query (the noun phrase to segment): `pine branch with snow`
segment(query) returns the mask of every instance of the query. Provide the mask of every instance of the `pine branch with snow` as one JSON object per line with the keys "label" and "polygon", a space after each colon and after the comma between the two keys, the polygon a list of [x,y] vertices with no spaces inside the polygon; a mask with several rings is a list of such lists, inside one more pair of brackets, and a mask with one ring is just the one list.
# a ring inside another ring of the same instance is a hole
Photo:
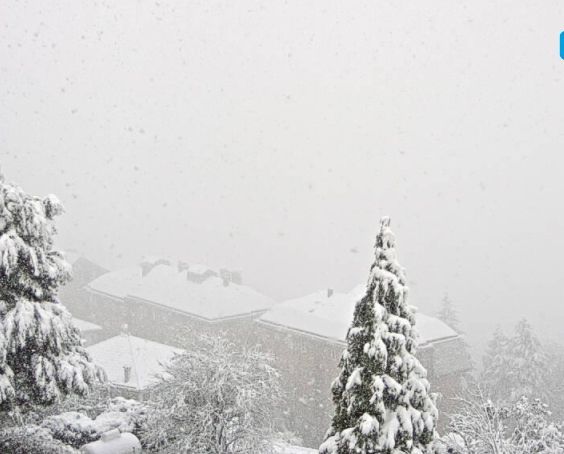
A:
{"label": "pine branch with snow", "polygon": [[72,324],[70,314],[57,299],[58,288],[70,279],[70,265],[65,261],[62,253],[54,249],[55,217],[63,212],[63,206],[53,194],[43,198],[31,196],[15,185],[0,181],[0,408],[6,409],[25,404],[51,403],[68,393],[85,394],[98,375],[98,371],[83,348],[80,333]]}
{"label": "pine branch with snow", "polygon": [[435,435],[435,428],[438,414],[426,375],[426,371],[415,356],[416,340],[414,309],[407,304],[408,289],[404,272],[396,257],[394,236],[389,226],[391,221],[383,217],[375,246],[375,261],[371,268],[365,296],[356,304],[352,324],[347,333],[347,345],[340,362],[341,372],[332,385],[333,400],[336,407],[331,427],[320,449],[320,453],[330,454],[361,453],[405,453],[416,454],[428,452]]}

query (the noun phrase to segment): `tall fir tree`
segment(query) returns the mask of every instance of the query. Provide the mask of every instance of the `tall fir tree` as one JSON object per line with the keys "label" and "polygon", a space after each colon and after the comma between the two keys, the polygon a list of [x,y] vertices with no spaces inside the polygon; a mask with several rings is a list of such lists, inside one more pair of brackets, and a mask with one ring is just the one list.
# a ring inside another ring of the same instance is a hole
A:
{"label": "tall fir tree", "polygon": [[416,340],[414,309],[407,304],[408,289],[404,272],[396,258],[394,235],[390,229],[390,218],[382,218],[375,246],[375,261],[371,267],[365,296],[356,304],[352,324],[347,333],[347,345],[340,361],[341,372],[332,385],[333,400],[336,406],[332,424],[320,449],[320,454],[374,453],[385,454],[400,453],[418,454],[427,452],[434,437],[438,414],[426,375],[426,371],[415,356]]}
{"label": "tall fir tree", "polygon": [[523,319],[516,324],[514,331],[514,335],[508,339],[498,326],[488,346],[483,358],[483,371],[481,375],[482,384],[492,398],[498,402],[505,403],[512,403],[523,397],[547,399],[545,375],[549,369],[542,345],[534,334],[527,320]]}
{"label": "tall fir tree", "polygon": [[458,314],[451,300],[447,294],[445,294],[442,300],[440,309],[437,313],[438,318],[449,326],[455,331],[459,334],[463,334],[460,328],[460,323],[458,318]]}
{"label": "tall fir tree", "polygon": [[515,327],[514,335],[510,343],[509,351],[512,363],[509,369],[510,398],[514,402],[523,396],[546,400],[547,398],[545,385],[546,381],[545,377],[548,369],[545,353],[538,338],[535,335],[530,325],[526,319],[521,319]]}
{"label": "tall fir tree", "polygon": [[491,339],[488,343],[486,350],[482,358],[482,364],[483,368],[480,377],[480,381],[481,385],[486,391],[490,397],[497,401],[502,401],[506,395],[508,378],[507,373],[511,362],[509,350],[510,339],[504,333],[498,324]]}
{"label": "tall fir tree", "polygon": [[57,289],[70,279],[70,265],[65,261],[62,253],[53,249],[53,237],[56,232],[53,219],[63,211],[63,206],[53,194],[43,198],[28,195],[20,188],[0,178],[0,409],[9,409],[27,404],[46,404],[56,401],[60,396],[70,393],[85,394],[99,373],[83,347],[80,332],[72,324],[71,316],[57,298]]}

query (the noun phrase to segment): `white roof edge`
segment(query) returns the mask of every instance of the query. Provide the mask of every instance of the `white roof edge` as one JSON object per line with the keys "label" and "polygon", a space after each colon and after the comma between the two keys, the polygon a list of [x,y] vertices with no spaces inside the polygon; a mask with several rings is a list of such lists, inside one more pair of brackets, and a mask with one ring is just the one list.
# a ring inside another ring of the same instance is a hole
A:
{"label": "white roof edge", "polygon": [[126,296],[127,298],[127,294],[125,297],[121,297],[110,294],[101,290],[96,289],[92,287],[91,287],[89,283],[88,285],[84,287],[86,291],[97,294],[101,295],[106,296],[117,301],[123,301]]}
{"label": "white roof edge", "polygon": [[[310,337],[316,338],[320,340],[329,341],[332,343],[345,345],[347,340],[343,340],[332,337],[325,336],[308,331],[307,331],[270,321],[268,320],[258,319],[254,321],[261,324],[272,326],[282,331],[288,331],[293,332]],[[444,337],[430,341],[427,341],[420,344],[417,344],[417,348],[426,348],[438,343],[446,342],[447,341],[460,338],[459,334],[458,335],[450,336]]]}
{"label": "white roof edge", "polygon": [[168,305],[152,301],[136,295],[132,294],[128,294],[121,300],[125,300],[126,298],[138,300],[155,306],[163,308],[169,311],[189,316],[189,317],[208,322],[212,323],[224,321],[232,319],[245,318],[252,315],[266,313],[271,307],[254,311],[242,313],[226,316],[213,318],[209,318],[176,308],[172,307]]}
{"label": "white roof edge", "polygon": [[333,337],[324,336],[322,335],[292,327],[267,320],[258,319],[254,322],[261,324],[268,325],[276,328],[282,331],[288,331],[293,332],[310,337],[316,338],[320,340],[329,341],[335,344],[345,344],[347,341],[337,339]]}
{"label": "white roof edge", "polygon": [[72,321],[75,327],[77,327],[80,331],[84,333],[86,332],[99,331],[103,330],[103,327],[93,322],[78,318],[73,316]]}

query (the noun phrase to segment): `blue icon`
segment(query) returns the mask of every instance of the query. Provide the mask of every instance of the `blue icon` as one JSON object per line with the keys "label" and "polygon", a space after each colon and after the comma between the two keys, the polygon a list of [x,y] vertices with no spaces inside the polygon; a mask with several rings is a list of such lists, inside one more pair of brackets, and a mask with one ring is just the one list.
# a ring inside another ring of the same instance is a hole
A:
{"label": "blue icon", "polygon": [[564,59],[564,30],[560,35],[560,55],[561,59]]}

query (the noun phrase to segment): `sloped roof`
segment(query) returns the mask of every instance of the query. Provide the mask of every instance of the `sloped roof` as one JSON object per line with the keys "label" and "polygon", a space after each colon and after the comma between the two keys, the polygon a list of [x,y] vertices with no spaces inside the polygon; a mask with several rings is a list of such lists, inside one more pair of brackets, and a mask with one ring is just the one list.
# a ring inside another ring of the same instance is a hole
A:
{"label": "sloped roof", "polygon": [[75,318],[73,318],[72,321],[73,325],[78,328],[81,332],[85,332],[102,330],[102,327],[96,324],[83,320]]}
{"label": "sloped roof", "polygon": [[[182,353],[181,349],[126,334],[122,334],[105,340],[87,347],[87,351],[91,354],[94,363],[100,366],[105,370],[109,382],[115,385],[125,386],[140,390],[145,388],[155,380],[155,376],[164,372],[163,364],[170,360],[175,353]],[[125,384],[124,366],[131,366],[131,376],[129,381]]]}
{"label": "sloped roof", "polygon": [[120,299],[124,298],[136,289],[141,284],[142,276],[142,271],[140,266],[134,266],[109,272],[99,277],[88,284],[88,288],[96,291],[101,292]]}
{"label": "sloped roof", "polygon": [[65,260],[73,267],[77,264],[83,263],[87,263],[89,267],[95,268],[101,274],[107,272],[108,270],[99,264],[86,257],[85,255],[74,249],[67,249],[64,253]]}
{"label": "sloped roof", "polygon": [[[202,282],[194,282],[187,279],[186,270],[180,272],[175,265],[159,264],[154,267],[144,277],[140,267],[132,267],[108,273],[91,282],[88,287],[92,290],[100,292],[122,299],[127,296],[142,299],[156,304],[165,306],[199,317],[212,320],[263,311],[269,309],[275,301],[248,286],[231,283],[225,287],[222,278],[212,275]],[[202,270],[202,265],[198,265],[198,270]]]}
{"label": "sloped roof", "polygon": [[[352,320],[355,304],[364,294],[365,286],[361,284],[348,293],[341,293],[335,292],[329,298],[325,290],[277,304],[259,318],[259,322],[275,325],[286,328],[337,341],[345,341],[347,331]],[[418,342],[420,346],[440,340],[458,336],[456,332],[440,320],[421,313],[416,313],[416,327],[419,334]]]}

